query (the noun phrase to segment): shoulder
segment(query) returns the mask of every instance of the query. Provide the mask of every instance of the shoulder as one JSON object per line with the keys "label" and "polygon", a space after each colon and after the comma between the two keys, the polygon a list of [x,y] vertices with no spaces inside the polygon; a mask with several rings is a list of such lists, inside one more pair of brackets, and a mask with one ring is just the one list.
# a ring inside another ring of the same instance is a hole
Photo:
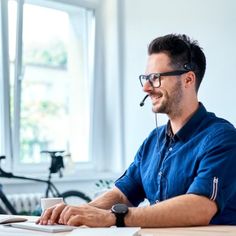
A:
{"label": "shoulder", "polygon": [[214,113],[212,113],[208,112],[208,115],[205,124],[206,128],[208,128],[210,130],[212,134],[219,134],[223,132],[232,133],[232,134],[236,134],[236,130],[233,124],[226,120],[227,119],[217,117]]}

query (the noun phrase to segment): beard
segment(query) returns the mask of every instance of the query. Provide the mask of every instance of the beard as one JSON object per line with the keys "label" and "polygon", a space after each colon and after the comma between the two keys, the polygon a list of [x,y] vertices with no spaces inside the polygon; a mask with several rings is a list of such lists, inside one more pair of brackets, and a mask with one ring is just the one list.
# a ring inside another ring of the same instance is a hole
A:
{"label": "beard", "polygon": [[167,116],[175,117],[180,115],[181,114],[181,110],[180,106],[183,96],[182,84],[180,80],[177,80],[177,81],[174,87],[168,92],[166,90],[162,91],[161,90],[157,92],[152,95],[154,98],[154,100],[156,96],[156,100],[153,101],[153,105],[152,110],[154,113],[161,113],[169,115]]}

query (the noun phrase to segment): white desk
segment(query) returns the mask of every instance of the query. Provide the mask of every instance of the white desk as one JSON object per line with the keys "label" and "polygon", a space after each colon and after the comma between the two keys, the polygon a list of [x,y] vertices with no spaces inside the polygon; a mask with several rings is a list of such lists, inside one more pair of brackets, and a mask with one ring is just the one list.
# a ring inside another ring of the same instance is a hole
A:
{"label": "white desk", "polygon": [[140,234],[141,232],[141,236],[190,236],[232,236],[236,236],[236,226],[227,226],[221,225],[223,226],[207,226],[195,227],[175,228],[165,228],[141,229]]}
{"label": "white desk", "polygon": [[[138,233],[142,236],[196,236],[200,236],[198,235],[205,236],[236,236],[236,226],[227,226],[221,225],[223,226],[214,226],[196,227],[174,228],[153,228],[141,229]],[[36,231],[26,230],[8,227],[3,225],[0,225],[0,236],[37,236],[39,235],[44,236],[48,235],[65,236],[70,234],[68,232],[60,233],[47,233]],[[36,218],[34,217],[26,217],[31,220]],[[100,236],[100,235],[96,234],[96,236]],[[105,236],[106,235],[101,235],[101,236]]]}

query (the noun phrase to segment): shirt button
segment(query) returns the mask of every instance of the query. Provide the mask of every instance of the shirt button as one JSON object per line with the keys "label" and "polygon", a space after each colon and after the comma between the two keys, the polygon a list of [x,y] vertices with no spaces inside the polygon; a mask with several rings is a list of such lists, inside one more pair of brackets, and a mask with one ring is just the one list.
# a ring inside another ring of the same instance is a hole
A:
{"label": "shirt button", "polygon": [[160,177],[162,174],[161,170],[158,174]]}
{"label": "shirt button", "polygon": [[170,146],[169,151],[172,151],[173,148],[171,147]]}

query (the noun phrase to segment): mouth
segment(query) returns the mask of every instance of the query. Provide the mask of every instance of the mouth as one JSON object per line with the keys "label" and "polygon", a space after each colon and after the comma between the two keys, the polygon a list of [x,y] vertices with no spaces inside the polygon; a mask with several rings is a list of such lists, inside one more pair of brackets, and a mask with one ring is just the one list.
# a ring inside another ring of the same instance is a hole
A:
{"label": "mouth", "polygon": [[155,104],[162,96],[163,98],[163,94],[154,94],[156,95],[152,95],[150,96],[152,101],[152,104]]}

